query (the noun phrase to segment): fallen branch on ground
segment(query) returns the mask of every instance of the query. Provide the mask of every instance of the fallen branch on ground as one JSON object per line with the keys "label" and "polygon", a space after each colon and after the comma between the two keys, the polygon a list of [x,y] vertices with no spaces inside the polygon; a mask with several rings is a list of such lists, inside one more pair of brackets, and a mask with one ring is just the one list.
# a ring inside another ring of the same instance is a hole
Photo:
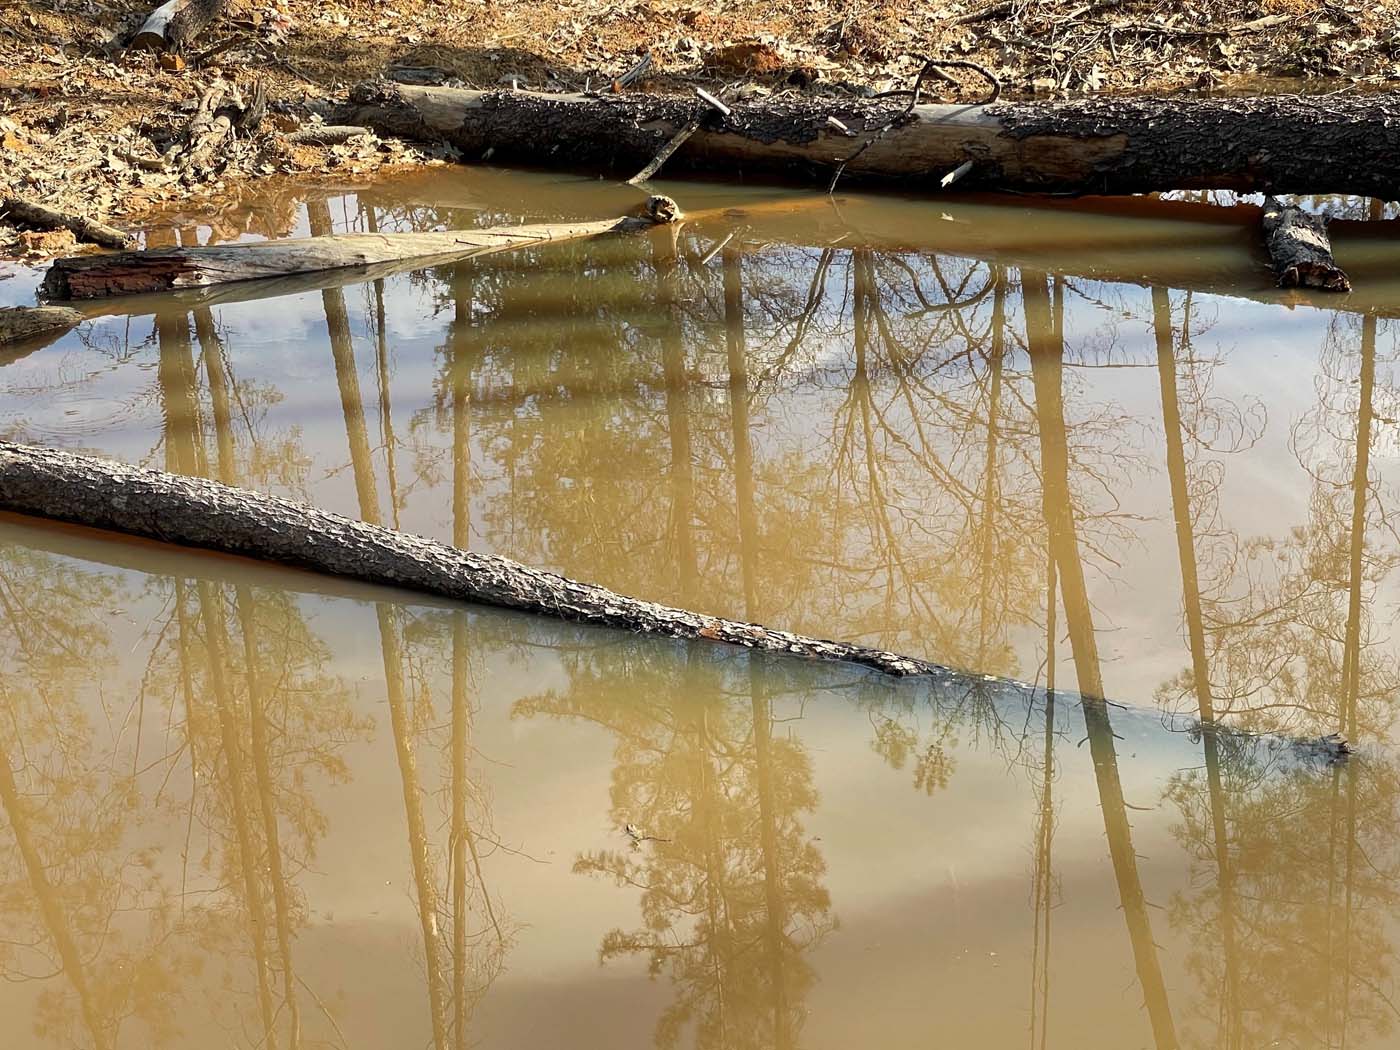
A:
{"label": "fallen branch on ground", "polygon": [[286,135],[286,141],[295,144],[337,145],[357,137],[372,134],[369,128],[356,125],[314,125],[302,128]]}
{"label": "fallen branch on ground", "polygon": [[184,52],[190,43],[232,6],[232,0],[168,0],[149,15],[128,45],[128,49],[164,51],[178,54]]}
{"label": "fallen branch on ground", "polygon": [[859,664],[895,676],[943,672],[940,665],[862,646],[813,638],[642,601],[495,556],[480,554],[322,511],[314,507],[201,479],[184,477],[60,451],[0,442],[0,509],[197,548],[244,556],[346,578],[577,622],[683,639],[706,639],[757,650]]}
{"label": "fallen branch on ground", "polygon": [[127,232],[79,215],[60,212],[44,206],[18,198],[0,198],[0,218],[17,225],[44,230],[68,229],[81,241],[118,249],[128,247],[135,241]]}

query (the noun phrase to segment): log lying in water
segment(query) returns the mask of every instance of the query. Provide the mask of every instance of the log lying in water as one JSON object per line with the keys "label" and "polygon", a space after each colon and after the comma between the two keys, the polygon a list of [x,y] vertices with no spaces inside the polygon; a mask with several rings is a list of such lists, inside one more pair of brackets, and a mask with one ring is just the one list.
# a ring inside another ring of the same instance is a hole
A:
{"label": "log lying in water", "polygon": [[[1134,99],[1096,98],[1056,103],[916,106],[905,118],[906,100],[768,99],[735,103],[726,118],[696,99],[639,95],[538,94],[375,83],[354,89],[348,105],[333,108],[333,119],[412,139],[450,141],[473,160],[483,158],[633,173],[689,123],[701,124],[668,162],[668,171],[717,170],[733,175],[805,178],[826,186],[839,163],[851,158],[842,178],[941,192],[942,178],[971,160],[973,166],[955,183],[959,189],[1116,194],[1195,188],[1297,193],[1349,193],[1389,199],[1400,197],[1400,180],[1388,158],[1400,152],[1400,102],[1394,96]],[[856,155],[861,145],[894,120],[896,125]]]}
{"label": "log lying in water", "polygon": [[480,554],[322,511],[314,507],[202,479],[179,476],[54,450],[0,442],[0,509],[192,547],[245,556],[347,578],[578,622],[684,639],[708,639],[752,649],[858,664],[895,676],[945,672],[939,665],[866,647],[818,639],[673,608],[625,596],[495,556]]}
{"label": "log lying in water", "polygon": [[1326,217],[1307,213],[1295,205],[1286,205],[1271,196],[1265,202],[1262,221],[1267,246],[1279,288],[1301,287],[1337,292],[1351,292],[1351,284],[1347,274],[1333,261]]}
{"label": "log lying in water", "polygon": [[664,201],[674,210],[675,206],[668,198],[652,197],[647,217],[629,217],[591,222],[546,224],[462,231],[338,235],[202,247],[156,249],[60,259],[51,265],[42,289],[48,299],[71,300],[191,288],[395,262],[423,265],[477,256],[543,243],[565,241],[644,229],[666,219]]}
{"label": "log lying in water", "polygon": [[85,319],[85,315],[74,309],[62,307],[0,307],[0,347],[29,340],[34,337],[72,328]]}

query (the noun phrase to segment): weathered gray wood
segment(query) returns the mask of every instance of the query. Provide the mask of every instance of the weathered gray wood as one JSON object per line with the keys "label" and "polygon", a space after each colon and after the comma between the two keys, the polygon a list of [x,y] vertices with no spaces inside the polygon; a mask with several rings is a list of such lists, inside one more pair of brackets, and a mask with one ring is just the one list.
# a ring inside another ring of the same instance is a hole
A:
{"label": "weathered gray wood", "polygon": [[1266,200],[1262,216],[1262,224],[1271,261],[1280,288],[1303,287],[1335,292],[1350,292],[1352,287],[1348,276],[1334,261],[1325,217],[1308,213],[1295,205],[1286,205],[1271,196]]}
{"label": "weathered gray wood", "polygon": [[[1352,193],[1388,199],[1400,198],[1400,177],[1390,159],[1400,153],[1400,99],[1386,93],[1366,96],[1129,99],[1108,97],[1053,103],[999,103],[988,106],[922,105],[851,161],[842,178],[938,191],[941,178],[971,159],[975,166],[957,183],[960,189],[1120,194],[1191,188],[1303,193]],[[450,141],[474,159],[491,150],[492,159],[634,173],[693,120],[702,126],[669,159],[669,170],[720,170],[735,176],[765,175],[827,184],[834,168],[906,107],[906,100],[767,99],[735,103],[724,121],[697,100],[680,97],[502,92],[378,83],[355,88],[347,105],[333,108],[334,119],[413,139]],[[848,138],[828,121],[833,115],[856,135]]]}
{"label": "weathered gray wood", "polygon": [[43,284],[43,295],[52,300],[74,300],[190,288],[386,263],[421,265],[482,255],[549,242],[564,241],[648,228],[653,224],[651,218],[625,217],[592,222],[547,224],[462,231],[340,235],[189,248],[171,248],[66,258],[54,261]]}
{"label": "weathered gray wood", "polygon": [[17,343],[48,333],[71,328],[84,320],[85,315],[74,309],[62,307],[0,307],[0,346]]}
{"label": "weathered gray wood", "polygon": [[331,145],[343,143],[357,137],[371,134],[370,128],[358,125],[311,125],[286,135],[286,141],[296,144],[308,144]]}
{"label": "weathered gray wood", "polygon": [[169,0],[153,10],[128,44],[128,49],[182,52],[206,28],[232,7],[232,0]]}
{"label": "weathered gray wood", "polygon": [[573,621],[684,639],[708,639],[746,648],[859,664],[895,676],[944,672],[937,664],[866,647],[808,637],[642,601],[494,556],[481,554],[322,511],[314,507],[202,479],[178,476],[56,450],[0,442],[0,509],[187,546],[249,557],[331,575]]}
{"label": "weathered gray wood", "polygon": [[13,197],[0,199],[0,218],[12,224],[46,230],[68,229],[81,241],[118,249],[129,247],[135,240],[127,232],[82,216],[61,212],[33,202]]}

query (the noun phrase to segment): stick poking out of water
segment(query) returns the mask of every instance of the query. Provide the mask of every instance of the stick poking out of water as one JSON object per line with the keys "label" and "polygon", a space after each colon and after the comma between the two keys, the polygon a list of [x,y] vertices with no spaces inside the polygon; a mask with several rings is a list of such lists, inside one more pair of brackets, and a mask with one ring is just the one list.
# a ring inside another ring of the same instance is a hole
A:
{"label": "stick poking out of water", "polygon": [[340,516],[308,505],[207,480],[154,471],[87,456],[38,447],[0,442],[0,509],[186,546],[253,558],[346,578],[572,621],[682,639],[707,639],[745,648],[862,665],[893,676],[942,673],[946,669],[937,664],[868,647],[798,635],[640,600],[498,557],[461,550],[450,545]]}

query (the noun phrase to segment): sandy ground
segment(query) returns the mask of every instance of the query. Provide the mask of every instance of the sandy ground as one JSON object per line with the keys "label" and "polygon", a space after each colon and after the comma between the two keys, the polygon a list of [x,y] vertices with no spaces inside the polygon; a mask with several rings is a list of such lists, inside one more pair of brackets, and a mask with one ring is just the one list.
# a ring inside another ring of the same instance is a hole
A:
{"label": "sandy ground", "polygon": [[[355,82],[384,75],[487,87],[512,84],[539,90],[574,90],[607,84],[649,55],[652,71],[637,89],[665,92],[700,82],[754,81],[773,91],[857,94],[908,86],[924,55],[970,59],[995,72],[1009,97],[1062,97],[1102,91],[1374,90],[1400,78],[1400,1],[1210,0],[1194,3],[1028,0],[912,4],[826,0],[720,0],[716,3],[633,0],[376,2],[242,0],[181,57],[125,50],[124,46],[154,4],[89,0],[0,0],[0,197],[16,195],[118,222],[132,222],[172,202],[222,195],[246,180],[275,175],[362,177],[390,167],[451,158],[400,143],[363,138],[329,148],[289,145],[283,136],[309,120],[309,104],[341,98]],[[247,94],[258,80],[269,90],[270,113],[256,132],[240,138],[198,171],[155,171],[151,162],[179,138],[200,98],[216,83]],[[63,249],[62,238],[25,238],[0,225],[0,255],[49,254]],[[931,98],[973,100],[986,89],[975,73],[929,85]]]}

